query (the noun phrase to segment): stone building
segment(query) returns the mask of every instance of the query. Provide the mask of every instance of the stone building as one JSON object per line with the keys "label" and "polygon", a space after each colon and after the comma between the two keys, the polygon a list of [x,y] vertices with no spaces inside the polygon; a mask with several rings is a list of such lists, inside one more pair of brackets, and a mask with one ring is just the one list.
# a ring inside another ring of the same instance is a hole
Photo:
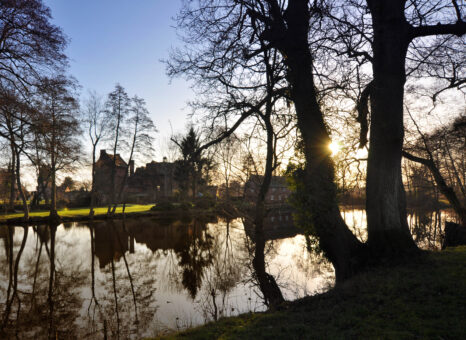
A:
{"label": "stone building", "polygon": [[124,179],[126,171],[128,171],[128,164],[123,160],[119,154],[116,154],[116,158],[114,161],[114,155],[108,154],[105,150],[101,150],[99,158],[95,165],[95,188],[99,204],[106,204],[110,202],[111,198],[112,169],[114,162],[116,166],[115,173],[115,197],[118,193],[119,189],[120,189]]}
{"label": "stone building", "polygon": [[[128,171],[125,188],[123,192],[125,201],[135,203],[145,203],[158,201],[168,199],[172,197],[178,188],[174,175],[175,163],[167,162],[165,157],[163,162],[157,162],[153,161],[142,167],[135,169],[134,161],[131,161],[129,165],[117,153],[116,161],[115,195],[118,195],[126,173]],[[111,198],[111,178],[114,156],[108,153],[104,150],[101,150],[100,157],[96,164],[96,190],[99,204],[105,204],[109,202]]]}
{"label": "stone building", "polygon": [[0,169],[0,200],[3,202],[7,201],[9,198],[10,193],[11,173],[10,169]]}
{"label": "stone building", "polygon": [[[291,193],[288,187],[286,182],[286,178],[281,176],[272,176],[271,182],[265,198],[265,204],[270,205],[286,205],[288,198]],[[245,184],[244,189],[244,194],[245,200],[254,203],[256,202],[263,179],[263,176],[257,175],[252,175],[249,179]]]}
{"label": "stone building", "polygon": [[140,201],[158,201],[172,198],[175,193],[178,189],[178,183],[174,180],[175,163],[167,162],[165,157],[163,162],[157,162],[153,161],[142,167],[137,168],[134,172],[134,164],[131,164],[130,176],[128,180],[126,191],[128,197],[132,197]]}

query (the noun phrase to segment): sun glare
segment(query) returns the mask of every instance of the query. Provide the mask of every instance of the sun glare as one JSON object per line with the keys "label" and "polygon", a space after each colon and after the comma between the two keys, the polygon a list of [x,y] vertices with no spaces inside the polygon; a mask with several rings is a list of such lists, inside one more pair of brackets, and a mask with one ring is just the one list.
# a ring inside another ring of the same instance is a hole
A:
{"label": "sun glare", "polygon": [[332,154],[331,155],[333,156],[337,154],[340,151],[341,147],[340,143],[336,141],[332,141],[328,146]]}

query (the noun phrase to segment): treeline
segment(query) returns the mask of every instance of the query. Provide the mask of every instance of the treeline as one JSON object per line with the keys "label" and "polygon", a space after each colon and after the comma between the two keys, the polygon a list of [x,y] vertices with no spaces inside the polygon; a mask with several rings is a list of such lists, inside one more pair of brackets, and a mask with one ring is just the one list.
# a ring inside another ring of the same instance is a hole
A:
{"label": "treeline", "polygon": [[[0,2],[0,140],[2,147],[2,155],[7,171],[2,171],[2,201],[13,211],[17,194],[21,198],[25,219],[29,218],[29,201],[37,206],[42,198],[50,199],[50,218],[57,219],[57,177],[59,173],[69,173],[86,164],[91,164],[94,176],[96,148],[103,143],[110,145],[115,154],[124,152],[128,157],[128,163],[139,154],[151,154],[154,126],[149,116],[145,101],[137,96],[130,98],[122,86],[118,84],[105,100],[94,93],[90,93],[84,104],[80,106],[78,81],[68,74],[68,59],[64,52],[68,40],[61,29],[51,23],[50,9],[40,0],[13,0]],[[114,213],[122,194],[124,184],[120,187],[115,186],[115,170],[112,174],[112,198],[108,208],[109,214]],[[28,197],[22,180],[31,167],[37,180],[36,190],[33,197]],[[91,140],[92,152],[92,161],[85,160],[82,136]],[[92,175],[91,192],[91,216],[95,200],[95,181]]]}

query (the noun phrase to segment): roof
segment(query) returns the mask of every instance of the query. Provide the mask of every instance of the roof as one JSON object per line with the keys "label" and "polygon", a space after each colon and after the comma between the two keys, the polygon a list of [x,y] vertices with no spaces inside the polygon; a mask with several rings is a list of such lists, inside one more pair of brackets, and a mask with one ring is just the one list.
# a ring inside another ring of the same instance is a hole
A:
{"label": "roof", "polygon": [[[106,153],[106,151],[105,150],[101,150],[100,156],[98,161],[96,163],[97,166],[110,165],[112,165],[114,161],[114,155]],[[116,154],[116,158],[115,163],[117,167],[128,167],[127,163],[123,160],[119,154]]]}

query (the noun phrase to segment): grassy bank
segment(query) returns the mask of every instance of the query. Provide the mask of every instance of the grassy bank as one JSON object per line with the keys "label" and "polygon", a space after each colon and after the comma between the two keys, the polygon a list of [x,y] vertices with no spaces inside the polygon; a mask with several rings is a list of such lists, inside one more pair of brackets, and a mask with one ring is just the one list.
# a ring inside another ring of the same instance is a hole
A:
{"label": "grassy bank", "polygon": [[246,314],[236,317],[222,319],[218,322],[169,336],[166,339],[361,339],[369,338],[386,339],[466,339],[466,246],[435,253],[428,253],[405,264],[389,268],[376,268],[358,276],[327,293],[302,299],[285,305],[278,310],[264,313]]}
{"label": "grassy bank", "polygon": [[[65,218],[74,218],[87,217],[89,214],[90,208],[66,208],[58,210],[59,216]],[[125,209],[125,213],[131,214],[132,213],[140,213],[149,212],[153,205],[154,204],[146,205],[136,205],[128,204]],[[3,214],[0,215],[0,223],[5,222],[9,220],[23,218],[23,212],[17,212],[19,213]],[[44,218],[49,216],[49,210],[45,210],[43,211],[36,211],[30,212],[30,218]],[[106,215],[107,211],[107,207],[98,207],[93,209],[96,217]],[[120,214],[122,211],[122,206],[118,206],[116,210],[116,214]]]}

